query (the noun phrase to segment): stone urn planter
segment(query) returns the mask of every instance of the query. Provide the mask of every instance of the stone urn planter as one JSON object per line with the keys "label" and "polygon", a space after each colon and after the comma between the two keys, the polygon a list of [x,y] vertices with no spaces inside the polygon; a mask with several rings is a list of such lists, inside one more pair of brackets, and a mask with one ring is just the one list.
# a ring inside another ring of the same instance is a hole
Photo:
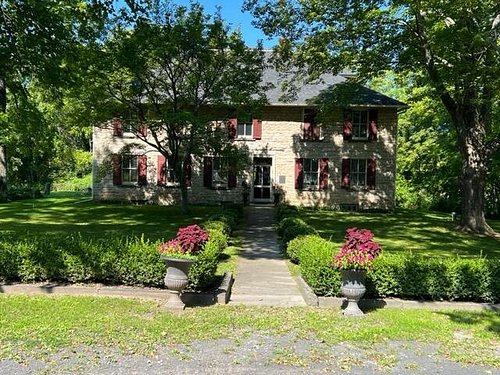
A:
{"label": "stone urn planter", "polygon": [[343,315],[350,316],[359,316],[364,314],[358,305],[359,300],[362,298],[366,291],[365,282],[366,270],[342,270],[342,284],[341,291],[343,295],[347,300],[347,307],[343,311]]}
{"label": "stone urn planter", "polygon": [[166,275],[164,279],[165,285],[171,294],[166,306],[169,308],[179,310],[183,310],[185,306],[180,297],[182,290],[188,285],[188,275],[190,267],[194,264],[195,260],[194,259],[178,258],[165,256],[161,258],[166,262],[167,270]]}

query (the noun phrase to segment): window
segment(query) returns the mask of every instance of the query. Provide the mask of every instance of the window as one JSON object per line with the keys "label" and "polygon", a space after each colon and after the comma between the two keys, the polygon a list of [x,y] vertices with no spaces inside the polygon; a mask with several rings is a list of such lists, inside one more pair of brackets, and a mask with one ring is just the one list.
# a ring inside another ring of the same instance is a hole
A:
{"label": "window", "polygon": [[366,159],[351,159],[350,164],[350,178],[351,186],[356,187],[366,187],[367,164]]}
{"label": "window", "polygon": [[239,117],[237,120],[237,138],[252,138],[253,136],[253,122],[251,117]]}
{"label": "window", "polygon": [[317,111],[314,109],[306,108],[304,109],[303,122],[303,140],[321,140],[321,127],[317,123]]}
{"label": "window", "polygon": [[259,140],[262,138],[262,120],[251,116],[241,116],[237,118],[235,117],[229,119],[228,126],[228,133],[229,139],[239,139],[246,140],[250,139]]}
{"label": "window", "polygon": [[318,185],[319,171],[319,164],[318,159],[304,159],[303,169],[304,173],[303,188],[306,189],[317,189]]}
{"label": "window", "polygon": [[122,183],[134,183],[138,182],[138,157],[134,155],[124,155],[122,158]]}
{"label": "window", "polygon": [[203,164],[204,171],[203,172],[203,186],[209,188],[235,188],[237,185],[237,171],[235,162],[226,158],[218,157],[204,157]]}
{"label": "window", "polygon": [[172,169],[173,164],[169,160],[168,163],[164,155],[158,155],[157,168],[157,183],[159,186],[172,185],[176,185],[180,183],[178,179],[173,168]]}
{"label": "window", "polygon": [[353,139],[368,139],[368,111],[352,111],[352,124],[353,130],[352,128],[353,133],[352,135]]}
{"label": "window", "polygon": [[295,188],[301,190],[327,190],[329,183],[328,162],[327,158],[316,159],[310,158],[301,158],[295,160]]}
{"label": "window", "polygon": [[376,141],[378,132],[378,111],[375,107],[368,110],[345,110],[344,113],[343,136],[344,140],[359,140]]}
{"label": "window", "polygon": [[212,186],[217,187],[227,186],[228,182],[228,175],[227,160],[216,156],[213,160],[212,169]]}
{"label": "window", "polygon": [[376,174],[376,161],[374,158],[362,159],[354,159],[344,158],[342,161],[342,177],[341,186],[344,188],[348,188],[352,187],[357,188],[365,188],[369,190],[375,190]]}

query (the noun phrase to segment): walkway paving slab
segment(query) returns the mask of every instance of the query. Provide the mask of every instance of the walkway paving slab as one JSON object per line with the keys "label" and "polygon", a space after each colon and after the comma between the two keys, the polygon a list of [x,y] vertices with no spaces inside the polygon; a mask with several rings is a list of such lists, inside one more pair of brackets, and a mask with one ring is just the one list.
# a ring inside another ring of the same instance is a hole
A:
{"label": "walkway paving slab", "polygon": [[283,258],[278,239],[273,226],[274,218],[274,206],[248,206],[245,213],[246,227],[242,235],[242,247],[234,284],[232,290],[230,303],[237,304],[243,304],[273,306],[305,306],[306,304],[297,284],[290,273],[286,262]]}

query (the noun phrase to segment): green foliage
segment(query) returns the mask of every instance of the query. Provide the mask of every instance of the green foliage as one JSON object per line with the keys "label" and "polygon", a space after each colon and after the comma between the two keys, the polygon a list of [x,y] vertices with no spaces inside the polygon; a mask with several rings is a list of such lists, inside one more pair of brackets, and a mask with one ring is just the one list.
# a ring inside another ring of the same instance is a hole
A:
{"label": "green foliage", "polygon": [[91,190],[92,182],[92,176],[93,175],[89,174],[82,177],[77,177],[65,178],[57,181],[53,183],[52,190],[55,191],[62,191],[69,192],[67,191],[76,192],[85,192]]}
{"label": "green foliage", "polygon": [[227,235],[230,235],[232,229],[231,228],[228,224],[228,223],[223,221],[217,220],[209,220],[205,222],[202,225],[203,228],[210,232],[213,230],[219,231]]}
{"label": "green foliage", "polygon": [[317,252],[318,248],[325,247],[329,247],[333,255],[334,249],[333,243],[322,238],[316,234],[311,235],[299,236],[289,242],[286,251],[287,256],[294,262],[297,263],[299,262],[302,256],[302,252]]}
{"label": "green foliage", "polygon": [[[437,258],[406,254],[384,254],[374,260],[374,269],[367,273],[367,298],[394,297],[422,300],[456,300],[497,303],[500,299],[500,260],[494,259],[474,258],[470,259],[460,258]],[[318,295],[333,296],[340,296],[341,272],[331,267],[333,244],[316,240],[312,235],[311,240],[302,242],[302,248],[298,248],[300,270],[304,279]]]}
{"label": "green foliage", "polygon": [[305,221],[297,217],[293,216],[291,217],[285,217],[280,221],[279,222],[276,228],[276,231],[278,235],[282,237],[284,233],[285,230],[289,227],[295,225],[302,225],[306,224]]}
{"label": "green foliage", "polygon": [[311,226],[305,223],[294,223],[286,228],[283,232],[282,241],[284,246],[287,247],[289,242],[300,235],[304,235],[317,234],[317,231]]}
{"label": "green foliage", "polygon": [[209,239],[205,244],[202,252],[198,255],[196,260],[189,272],[189,288],[199,290],[205,289],[213,285],[216,279],[216,272],[220,257],[227,245],[228,238],[223,232],[215,229],[209,230]]}
{"label": "green foliage", "polygon": [[500,261],[481,258],[468,259],[460,258],[431,258],[414,255],[389,255],[385,254],[376,260],[373,271],[368,274],[368,286],[370,295],[385,297],[397,296],[403,298],[441,300],[461,300],[483,302],[498,302],[500,298],[500,284],[498,276],[500,275]]}
{"label": "green foliage", "polygon": [[275,218],[277,222],[281,222],[285,217],[297,216],[299,212],[299,208],[297,206],[293,206],[284,204],[278,204],[275,211]]}
{"label": "green foliage", "polygon": [[340,271],[334,269],[331,264],[335,251],[333,244],[315,235],[300,237],[303,240],[295,244],[298,255],[301,275],[317,295],[328,296],[335,296],[339,294],[341,282],[341,276]]}
{"label": "green foliage", "polygon": [[229,228],[230,228],[231,232],[236,228],[237,224],[237,216],[234,212],[228,211],[229,212],[224,212],[216,214],[213,215],[209,217],[208,221],[218,221],[223,223]]}

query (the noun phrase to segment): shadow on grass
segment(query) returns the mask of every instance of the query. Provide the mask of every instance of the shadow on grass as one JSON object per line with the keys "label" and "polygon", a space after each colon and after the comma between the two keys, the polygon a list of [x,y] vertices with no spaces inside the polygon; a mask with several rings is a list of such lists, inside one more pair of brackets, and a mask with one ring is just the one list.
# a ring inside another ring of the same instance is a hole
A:
{"label": "shadow on grass", "polygon": [[486,330],[500,335],[500,316],[499,311],[484,311],[480,312],[462,311],[450,311],[452,312],[444,311],[439,311],[438,314],[447,316],[451,321],[462,324],[473,326],[478,326],[486,325]]}

